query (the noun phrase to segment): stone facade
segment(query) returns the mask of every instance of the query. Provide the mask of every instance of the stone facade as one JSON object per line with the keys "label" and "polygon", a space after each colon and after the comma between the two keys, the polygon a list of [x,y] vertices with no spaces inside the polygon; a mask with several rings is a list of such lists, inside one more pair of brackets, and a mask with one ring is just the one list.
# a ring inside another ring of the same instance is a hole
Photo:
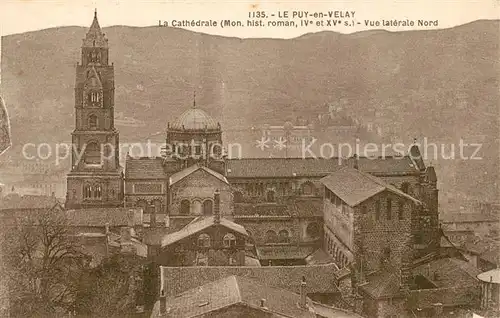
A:
{"label": "stone facade", "polygon": [[119,135],[114,126],[114,66],[109,64],[107,40],[101,30],[96,15],[83,43],[82,48],[81,61],[76,68],[75,101],[75,129],[72,134],[72,167],[67,179],[66,206],[70,208],[111,207],[123,206],[123,180],[122,171],[119,165]]}
{"label": "stone facade", "polygon": [[[221,214],[225,216],[232,216],[232,193],[229,184],[215,177],[204,170],[201,169],[196,171],[170,187],[170,196],[169,215],[173,216],[182,215],[211,215],[213,207],[213,195],[216,190],[220,190],[221,210]],[[189,202],[189,208],[183,211],[182,202]]]}
{"label": "stone facade", "polygon": [[[243,266],[245,263],[245,247],[246,237],[236,232],[230,230],[222,226],[214,226],[194,234],[182,240],[162,249],[158,257],[157,262],[165,266]],[[231,235],[234,239],[234,243],[228,244],[226,239]],[[209,240],[203,241],[204,237]]]}

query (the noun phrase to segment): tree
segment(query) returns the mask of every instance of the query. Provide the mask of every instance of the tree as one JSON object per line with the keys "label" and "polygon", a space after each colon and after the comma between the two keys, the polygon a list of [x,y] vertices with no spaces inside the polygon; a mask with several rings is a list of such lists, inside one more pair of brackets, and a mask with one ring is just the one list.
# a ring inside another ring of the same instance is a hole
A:
{"label": "tree", "polygon": [[76,293],[76,287],[82,270],[87,264],[86,258],[79,250],[79,245],[75,237],[69,233],[67,223],[63,213],[56,210],[33,210],[20,215],[14,214],[2,217],[5,228],[2,232],[2,246],[5,270],[9,280],[10,311],[12,317],[53,317],[60,313],[66,312],[72,308]]}
{"label": "tree", "polygon": [[92,317],[127,317],[132,315],[135,309],[136,304],[142,302],[141,296],[143,288],[140,278],[143,274],[141,262],[132,255],[123,255],[117,254],[103,261],[100,265],[95,268],[86,270],[80,281],[75,306],[75,312],[77,316]]}

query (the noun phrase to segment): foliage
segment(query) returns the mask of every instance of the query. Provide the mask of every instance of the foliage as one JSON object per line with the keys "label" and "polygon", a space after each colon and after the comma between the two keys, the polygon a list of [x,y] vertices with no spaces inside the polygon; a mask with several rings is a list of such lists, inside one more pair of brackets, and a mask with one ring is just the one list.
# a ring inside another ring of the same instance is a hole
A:
{"label": "foliage", "polygon": [[80,272],[87,264],[85,256],[79,252],[79,246],[74,237],[69,234],[65,219],[59,213],[49,210],[31,211],[20,217],[10,217],[7,229],[2,232],[2,246],[6,271],[9,281],[9,289],[11,308],[11,317],[40,317],[53,316],[71,309],[75,297],[76,287]]}
{"label": "foliage", "polygon": [[125,317],[130,316],[134,309],[137,302],[137,295],[140,295],[141,283],[137,278],[141,276],[142,272],[142,267],[134,258],[121,255],[116,255],[104,261],[98,267],[86,270],[81,279],[78,289],[75,311],[78,316],[93,317]]}

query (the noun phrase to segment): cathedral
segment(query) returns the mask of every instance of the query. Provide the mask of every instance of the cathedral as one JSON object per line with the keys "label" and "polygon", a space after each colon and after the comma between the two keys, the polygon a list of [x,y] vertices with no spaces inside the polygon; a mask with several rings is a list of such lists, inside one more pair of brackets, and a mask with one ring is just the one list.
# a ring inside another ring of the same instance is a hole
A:
{"label": "cathedral", "polygon": [[[415,237],[414,247],[424,251],[438,244],[438,216],[436,175],[433,167],[426,167],[419,155],[419,148],[414,145],[408,155],[391,157],[369,158],[357,156],[340,160],[336,158],[227,158],[222,142],[222,125],[204,111],[202,105],[187,105],[184,113],[169,123],[166,128],[164,152],[161,157],[138,158],[127,155],[124,168],[119,164],[119,133],[114,125],[114,66],[109,61],[109,46],[96,15],[81,47],[81,60],[76,67],[75,106],[76,123],[72,136],[73,149],[71,170],[67,176],[66,208],[73,209],[104,207],[141,207],[150,228],[167,228],[169,233],[180,230],[197,218],[214,215],[214,193],[218,195],[217,209],[220,217],[245,228],[245,233],[257,247],[259,259],[270,264],[299,264],[318,247],[327,246],[331,256],[340,263],[348,264],[354,256],[324,220],[325,195],[330,199],[333,195],[322,179],[347,166],[375,177],[398,191],[398,195],[423,203],[417,214],[411,216],[411,230]],[[345,180],[345,187],[349,187],[349,180]]]}

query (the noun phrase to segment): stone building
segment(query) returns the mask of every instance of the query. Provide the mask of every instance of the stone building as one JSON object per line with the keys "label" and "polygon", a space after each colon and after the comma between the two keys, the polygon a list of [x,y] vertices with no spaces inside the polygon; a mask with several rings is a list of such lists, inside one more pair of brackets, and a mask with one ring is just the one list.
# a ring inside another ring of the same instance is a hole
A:
{"label": "stone building", "polygon": [[76,121],[75,128],[72,134],[72,145],[71,170],[67,177],[66,208],[115,207],[123,206],[123,180],[122,169],[119,164],[119,134],[114,125],[114,66],[109,64],[109,53],[108,40],[102,32],[95,14],[92,24],[82,43],[81,52],[81,60],[76,67],[75,96],[75,115]]}
{"label": "stone building", "polygon": [[213,200],[214,208],[213,215],[210,209],[210,214],[200,215],[180,230],[163,236],[159,246],[151,246],[150,256],[156,263],[166,266],[241,266],[245,265],[245,252],[248,235],[245,228],[227,219],[220,213],[221,207],[221,193],[216,190]]}
{"label": "stone building", "polygon": [[[435,230],[438,224],[436,175],[433,167],[425,167],[417,146],[411,147],[409,154],[400,156],[335,158],[229,158],[222,142],[222,126],[193,101],[193,105],[166,127],[165,145],[162,157],[126,157],[124,174],[119,164],[119,135],[114,126],[114,66],[108,62],[109,49],[107,40],[101,30],[96,15],[83,42],[81,60],[76,69],[75,105],[76,127],[72,134],[74,149],[71,170],[67,178],[66,207],[71,208],[114,207],[141,207],[151,229],[160,226],[168,233],[179,230],[201,215],[211,215],[213,208],[213,194],[216,188],[220,190],[221,213],[223,217],[245,227],[257,248],[266,247],[260,254],[266,254],[279,263],[290,259],[305,258],[310,250],[322,246],[323,228],[322,198],[324,190],[320,180],[343,166],[356,164],[361,171],[377,177],[422,203],[422,208],[413,221],[412,230],[415,238],[413,248],[424,254],[439,244]],[[288,245],[299,252],[283,255]]]}
{"label": "stone building", "polygon": [[391,267],[400,270],[404,262],[408,262],[412,259],[411,252],[412,248],[411,235],[412,220],[422,206],[421,202],[390,185],[378,178],[350,167],[345,167],[321,180],[325,186],[324,207],[324,242],[325,250],[331,254],[342,267],[351,263],[355,264],[359,283],[364,283],[364,274]]}

